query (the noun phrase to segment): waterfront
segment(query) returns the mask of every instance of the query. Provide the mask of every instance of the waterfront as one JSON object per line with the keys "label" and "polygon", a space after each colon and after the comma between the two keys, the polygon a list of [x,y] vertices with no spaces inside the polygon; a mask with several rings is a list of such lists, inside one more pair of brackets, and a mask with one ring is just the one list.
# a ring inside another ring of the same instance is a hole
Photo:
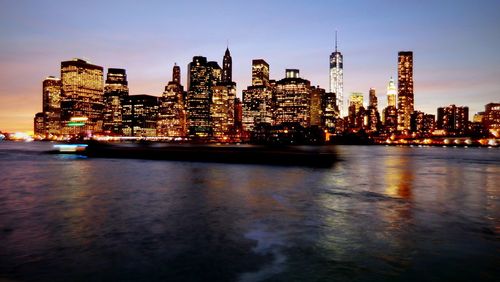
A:
{"label": "waterfront", "polygon": [[340,160],[330,169],[314,168],[113,159],[91,159],[68,155],[46,155],[39,152],[50,149],[51,143],[24,143],[2,142],[0,146],[0,278],[25,281],[151,280],[172,281],[412,281],[432,280],[493,281],[498,279],[500,216],[500,148],[437,148],[366,146],[335,146]]}

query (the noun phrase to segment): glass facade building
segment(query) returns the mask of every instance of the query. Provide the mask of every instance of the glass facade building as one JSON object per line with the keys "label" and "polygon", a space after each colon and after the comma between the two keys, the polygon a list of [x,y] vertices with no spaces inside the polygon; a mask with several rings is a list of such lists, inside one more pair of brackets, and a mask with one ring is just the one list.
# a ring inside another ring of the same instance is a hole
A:
{"label": "glass facade building", "polygon": [[[61,99],[61,119],[62,133],[67,134],[76,134],[86,132],[94,133],[102,131],[104,102],[103,97],[103,68],[81,59],[75,59],[61,62],[61,80],[62,84]],[[73,119],[84,120],[83,124],[78,126],[74,126]]]}
{"label": "glass facade building", "polygon": [[123,101],[129,94],[127,77],[125,69],[109,68],[107,74],[104,90],[104,102],[105,106],[103,116],[103,130],[105,133],[118,134],[118,135],[122,134],[122,107]]}
{"label": "glass facade building", "polygon": [[410,130],[410,121],[411,115],[414,111],[414,99],[413,76],[413,52],[409,51],[402,51],[398,53],[398,131]]}

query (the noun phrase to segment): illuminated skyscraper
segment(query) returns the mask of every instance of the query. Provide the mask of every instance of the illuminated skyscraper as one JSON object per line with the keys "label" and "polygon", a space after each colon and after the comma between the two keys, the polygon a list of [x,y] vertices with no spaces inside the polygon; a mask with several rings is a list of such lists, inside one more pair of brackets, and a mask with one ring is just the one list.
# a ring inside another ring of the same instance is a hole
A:
{"label": "illuminated skyscraper", "polygon": [[380,120],[380,116],[378,110],[378,100],[376,95],[376,91],[374,88],[370,88],[369,93],[369,103],[368,110],[366,114],[367,118],[366,127],[368,131],[373,132],[377,132],[379,128]]}
{"label": "illuminated skyscraper", "polygon": [[319,87],[312,87],[311,93],[310,104],[310,125],[313,126],[321,126],[322,124],[322,117],[323,113],[322,106],[323,97],[325,96],[325,89],[323,89],[318,86]]}
{"label": "illuminated skyscraper", "polygon": [[437,129],[441,130],[445,130],[446,134],[453,135],[463,135],[467,133],[469,121],[469,111],[468,107],[463,107],[452,105],[445,107],[439,107],[437,110],[437,120],[436,125]]}
{"label": "illuminated skyscraper", "polygon": [[222,80],[223,83],[228,83],[232,82],[232,57],[231,57],[229,49],[227,48],[225,52],[225,54],[223,58]]}
{"label": "illuminated skyscraper", "polygon": [[210,121],[212,132],[212,136],[216,138],[216,139],[225,140],[229,134],[229,131],[234,123],[234,96],[230,92],[228,87],[223,85],[217,85],[211,87]]}
{"label": "illuminated skyscraper", "polygon": [[43,81],[43,103],[44,125],[44,130],[43,130],[45,134],[60,134],[60,126],[61,104],[61,79],[51,76],[50,76]]}
{"label": "illuminated skyscraper", "polygon": [[377,111],[378,107],[378,100],[376,95],[376,91],[375,88],[370,88],[369,91],[369,107],[372,107],[376,109]]}
{"label": "illuminated skyscraper", "polygon": [[129,95],[127,77],[125,69],[109,68],[108,71],[104,91],[104,102],[105,106],[104,110],[103,131],[116,134],[122,134],[122,107],[123,99]]}
{"label": "illuminated skyscraper", "polygon": [[234,104],[236,96],[236,83],[232,81],[232,60],[229,49],[227,47],[223,59],[222,75],[220,80],[217,79],[216,83],[211,88],[210,122],[212,131],[212,136],[219,140],[224,141],[228,139],[231,130],[233,130],[235,125],[234,112]]}
{"label": "illuminated skyscraper", "polygon": [[247,87],[247,89],[243,91],[243,119],[242,121],[244,130],[248,132],[253,131],[255,125],[262,123],[271,124],[273,116],[272,99],[273,90],[269,83],[269,65],[263,59],[252,60],[252,85]]}
{"label": "illuminated skyscraper", "polygon": [[354,92],[350,94],[349,103],[348,114],[349,126],[352,128],[356,128],[360,129],[363,125],[364,118],[360,118],[360,113],[364,113],[364,108],[363,106],[364,98],[362,93]]}
{"label": "illuminated skyscraper", "polygon": [[393,78],[391,76],[389,83],[387,87],[387,106],[391,106],[395,108],[396,108],[396,101],[397,93],[397,89],[394,82]]}
{"label": "illuminated skyscraper", "polygon": [[397,111],[396,107],[392,106],[389,106],[385,108],[383,113],[384,117],[384,131],[387,133],[394,133],[397,129]]}
{"label": "illuminated skyscraper", "polygon": [[188,90],[186,102],[187,118],[188,133],[190,136],[207,137],[211,134],[210,125],[210,97],[211,99],[210,88],[213,83],[213,77],[211,69],[208,64],[206,57],[198,56],[194,56],[192,62],[188,64]]}
{"label": "illuminated skyscraper", "polygon": [[276,91],[275,95],[276,99],[276,105],[274,113],[274,121],[277,126],[284,123],[300,123],[301,126],[306,127],[310,126],[310,104],[311,90],[310,81],[300,78],[298,69],[287,69],[285,78],[276,82]]}
{"label": "illuminated skyscraper", "polygon": [[411,131],[420,135],[418,136],[430,136],[434,129],[435,123],[435,116],[430,114],[426,114],[420,111],[414,111],[411,116]]}
{"label": "illuminated skyscraper", "polygon": [[265,60],[259,59],[257,59],[252,61],[252,86],[268,86],[269,84],[269,65]]}
{"label": "illuminated skyscraper", "polygon": [[180,67],[175,64],[173,68],[172,79],[167,85],[162,95],[159,99],[159,109],[157,129],[157,136],[182,137],[186,136],[186,124],[185,99],[185,93],[183,87],[180,83]]}
{"label": "illuminated skyscraper", "polygon": [[398,130],[401,131],[410,129],[410,121],[411,115],[414,111],[414,98],[413,75],[413,52],[409,51],[402,51],[398,53]]}
{"label": "illuminated skyscraper", "polygon": [[334,132],[336,125],[337,119],[339,115],[337,106],[336,102],[337,102],[336,98],[335,93],[329,92],[325,93],[324,94],[322,100],[322,125],[327,128],[330,132]]}
{"label": "illuminated skyscraper", "polygon": [[384,131],[387,133],[394,133],[397,129],[398,118],[396,102],[397,100],[397,89],[394,82],[394,79],[391,77],[387,87],[387,107],[383,111],[383,117]]}
{"label": "illuminated skyscraper", "polygon": [[173,82],[179,85],[181,85],[181,71],[179,66],[175,63],[173,68],[172,81]]}
{"label": "illuminated skyscraper", "polygon": [[486,105],[485,104],[485,109],[483,121],[484,129],[490,134],[495,137],[500,137],[500,103],[490,103]]}
{"label": "illuminated skyscraper", "polygon": [[158,97],[149,95],[129,95],[124,98],[123,103],[123,134],[127,136],[147,136],[149,137],[156,136],[156,132],[158,111]]}
{"label": "illuminated skyscraper", "polygon": [[241,135],[241,131],[243,130],[242,119],[243,121],[243,108],[242,103],[240,98],[235,98],[234,103],[234,135],[238,137]]}
{"label": "illuminated skyscraper", "polygon": [[[61,63],[62,98],[61,105],[61,119],[62,133],[67,134],[71,134],[80,133],[88,131],[93,132],[102,132],[104,102],[103,104],[103,67],[95,65],[81,59],[74,59],[69,61],[65,61]],[[82,122],[77,123],[78,127],[73,121],[77,119]]]}
{"label": "illuminated skyscraper", "polygon": [[45,126],[45,116],[43,112],[38,112],[40,113],[36,113],[34,119],[34,134],[41,135],[45,135],[46,131]]}
{"label": "illuminated skyscraper", "polygon": [[330,92],[335,93],[337,101],[337,107],[339,111],[340,116],[345,116],[346,112],[343,103],[343,55],[338,51],[337,46],[337,31],[335,34],[335,50],[330,56],[330,71],[329,75],[330,85]]}

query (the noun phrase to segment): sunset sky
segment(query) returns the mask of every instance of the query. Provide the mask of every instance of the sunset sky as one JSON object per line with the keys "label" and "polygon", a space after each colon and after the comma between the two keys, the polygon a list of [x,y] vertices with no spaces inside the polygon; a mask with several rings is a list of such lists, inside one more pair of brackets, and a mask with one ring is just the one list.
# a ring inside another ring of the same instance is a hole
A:
{"label": "sunset sky", "polygon": [[160,96],[166,83],[171,79],[171,69],[175,62],[181,66],[182,84],[186,83],[186,66],[194,55],[202,55],[221,63],[228,40],[233,60],[233,79],[237,82],[238,96],[251,83],[251,59],[262,58],[270,64],[272,79],[284,78],[286,68],[298,68],[302,77],[328,90],[328,78],[329,56],[334,47],[334,30],[339,31],[339,49],[344,55],[344,93],[363,92],[367,101],[369,87],[376,87],[379,100],[379,110],[386,106],[386,86],[390,76],[397,77],[397,52],[403,50],[414,51],[415,109],[434,114],[437,107],[451,104],[469,106],[471,115],[484,109],[485,104],[500,101],[500,1],[214,1],[96,1],[16,1],[0,0],[0,131],[31,131],[33,127],[33,115],[41,110],[43,79],[49,75],[60,76],[60,62],[77,57],[86,59],[105,68],[113,67],[126,68],[131,94],[148,94]]}

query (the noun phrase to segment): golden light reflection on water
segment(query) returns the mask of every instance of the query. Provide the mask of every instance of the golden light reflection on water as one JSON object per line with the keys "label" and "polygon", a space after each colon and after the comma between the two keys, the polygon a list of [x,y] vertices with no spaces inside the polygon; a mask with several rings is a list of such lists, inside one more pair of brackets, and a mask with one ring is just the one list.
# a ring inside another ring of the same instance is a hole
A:
{"label": "golden light reflection on water", "polygon": [[385,185],[386,187],[384,193],[389,196],[401,198],[406,199],[410,199],[412,196],[412,188],[414,177],[414,168],[412,164],[411,160],[406,154],[402,154],[398,156],[392,156],[386,157],[384,162],[385,168]]}

